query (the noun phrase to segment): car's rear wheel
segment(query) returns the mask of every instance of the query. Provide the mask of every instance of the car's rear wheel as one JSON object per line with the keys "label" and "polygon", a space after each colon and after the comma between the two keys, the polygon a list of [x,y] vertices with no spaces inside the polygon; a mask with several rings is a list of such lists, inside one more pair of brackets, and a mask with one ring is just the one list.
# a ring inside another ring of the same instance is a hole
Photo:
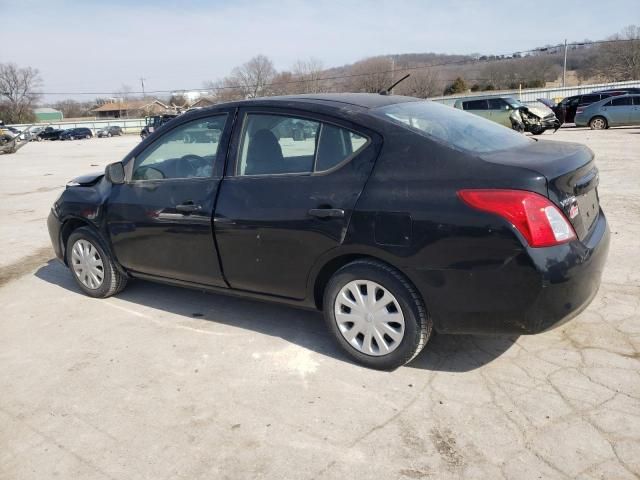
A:
{"label": "car's rear wheel", "polygon": [[373,260],[358,260],[346,265],[336,272],[330,280],[325,291],[323,304],[326,322],[338,343],[351,357],[367,367],[384,370],[391,370],[406,364],[420,352],[430,337],[432,330],[432,324],[420,295],[406,278],[399,272],[386,264]]}
{"label": "car's rear wheel", "polygon": [[605,129],[608,127],[607,121],[604,117],[598,116],[593,118],[589,121],[589,125],[592,130],[596,130]]}
{"label": "car's rear wheel", "polygon": [[112,135],[109,131],[109,133],[107,133],[107,137],[110,137],[108,138],[112,137]]}
{"label": "car's rear wheel", "polygon": [[66,249],[67,263],[73,274],[74,279],[78,285],[87,295],[98,298],[106,298],[119,292],[126,286],[127,277],[117,269],[112,258],[107,252],[98,236],[89,227],[82,227],[72,232],[68,239]]}
{"label": "car's rear wheel", "polygon": [[91,135],[86,135],[85,137],[86,139],[90,139],[91,137]]}

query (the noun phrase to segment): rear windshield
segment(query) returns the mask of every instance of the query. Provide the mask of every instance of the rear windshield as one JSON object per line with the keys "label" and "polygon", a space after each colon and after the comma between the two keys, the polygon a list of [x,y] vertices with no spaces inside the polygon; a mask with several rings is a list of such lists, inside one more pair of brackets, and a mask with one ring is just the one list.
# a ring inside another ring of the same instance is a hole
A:
{"label": "rear windshield", "polygon": [[422,102],[409,102],[376,108],[373,111],[398,124],[431,138],[438,140],[456,148],[475,153],[484,153],[525,146],[534,141],[508,128],[478,116],[441,104],[429,101]]}

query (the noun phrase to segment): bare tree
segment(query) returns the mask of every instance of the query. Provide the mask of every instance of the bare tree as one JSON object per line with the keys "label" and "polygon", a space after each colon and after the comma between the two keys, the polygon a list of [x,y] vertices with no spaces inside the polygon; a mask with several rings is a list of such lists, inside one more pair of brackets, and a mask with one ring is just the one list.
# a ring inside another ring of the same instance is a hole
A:
{"label": "bare tree", "polygon": [[94,106],[94,102],[80,102],[70,99],[59,101],[53,104],[53,108],[60,110],[63,114],[64,118],[75,118],[88,117],[93,116],[91,110]]}
{"label": "bare tree", "polygon": [[19,67],[15,64],[12,63],[0,64],[0,118],[7,123],[20,123],[32,121],[34,117],[32,109],[39,96],[35,89],[40,87],[42,82],[38,70],[30,67]]}
{"label": "bare tree", "polygon": [[386,57],[374,57],[354,63],[349,70],[350,76],[347,87],[350,91],[359,92],[377,93],[381,90],[389,87],[392,82],[392,74],[391,76],[392,65],[390,59]]}
{"label": "bare tree", "polygon": [[293,77],[296,82],[291,90],[296,93],[319,93],[324,91],[321,78],[324,68],[322,62],[318,59],[312,57],[306,60],[300,60],[296,61],[293,67]]}
{"label": "bare tree", "polygon": [[623,29],[621,33],[615,35],[609,38],[609,40],[622,40],[619,42],[605,43],[596,47],[591,50],[592,62],[586,69],[587,74],[604,80],[613,81],[619,81],[636,79],[640,78],[640,26],[636,25],[630,25]]}
{"label": "bare tree", "polygon": [[[406,79],[402,82],[394,89],[394,93],[401,95],[413,96],[420,98],[427,98],[432,96],[439,95],[442,91],[437,70],[431,69],[414,70],[410,72],[410,77]],[[398,78],[406,72],[398,72]]]}
{"label": "bare tree", "polygon": [[131,97],[132,91],[132,87],[126,84],[122,84],[119,89],[114,93],[125,101],[126,101]]}
{"label": "bare tree", "polygon": [[267,57],[263,55],[257,55],[241,66],[234,68],[230,77],[231,82],[237,85],[245,98],[254,98],[269,95],[269,87],[277,73],[271,60]]}
{"label": "bare tree", "polygon": [[234,83],[234,79],[230,77],[225,77],[224,79],[215,81],[209,81],[204,83],[204,87],[212,92],[216,102],[220,103],[224,102],[240,100],[245,98],[243,91]]}

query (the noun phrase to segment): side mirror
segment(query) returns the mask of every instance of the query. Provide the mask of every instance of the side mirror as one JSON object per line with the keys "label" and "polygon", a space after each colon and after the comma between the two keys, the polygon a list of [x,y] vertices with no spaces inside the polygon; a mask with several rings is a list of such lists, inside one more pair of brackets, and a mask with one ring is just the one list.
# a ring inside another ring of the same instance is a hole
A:
{"label": "side mirror", "polygon": [[123,184],[125,181],[125,174],[124,165],[120,162],[117,162],[107,165],[105,172],[105,178],[113,184]]}

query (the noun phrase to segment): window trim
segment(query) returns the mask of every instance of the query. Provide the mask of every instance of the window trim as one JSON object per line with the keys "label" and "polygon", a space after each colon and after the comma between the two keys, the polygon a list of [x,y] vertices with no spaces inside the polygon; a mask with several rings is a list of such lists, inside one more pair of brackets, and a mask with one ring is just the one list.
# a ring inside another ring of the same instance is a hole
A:
{"label": "window trim", "polygon": [[[361,132],[343,126],[336,122],[320,119],[311,115],[305,115],[305,113],[291,113],[267,109],[263,110],[256,110],[248,109],[242,112],[242,125],[238,139],[237,151],[233,162],[232,175],[225,175],[231,178],[248,178],[271,177],[284,177],[293,176],[297,177],[306,176],[321,176],[329,174],[341,168],[367,148],[372,142],[371,137]],[[247,126],[247,119],[250,114],[257,115],[263,115],[280,116],[312,121],[319,123],[320,126],[316,141],[316,147],[314,151],[313,168],[311,172],[296,172],[274,173],[255,174],[247,175],[238,173],[241,162],[242,149]],[[320,171],[316,171],[317,157],[323,126],[325,123],[354,133],[364,138],[365,142],[362,146],[353,152],[339,163],[328,169]]]}
{"label": "window trim", "polygon": [[215,155],[214,164],[212,167],[212,175],[204,177],[185,177],[154,179],[133,179],[133,175],[135,171],[137,159],[164,138],[172,132],[188,124],[210,118],[224,116],[226,117],[224,127],[221,131],[219,144],[222,142],[225,132],[229,127],[229,117],[233,122],[233,115],[226,111],[221,111],[213,114],[199,116],[190,120],[187,120],[179,123],[156,139],[148,145],[140,152],[130,158],[125,166],[125,184],[130,185],[147,184],[152,183],[177,181],[210,180],[216,178],[222,178],[214,175],[215,169],[215,162],[219,161],[218,156],[221,145],[219,145],[218,150]]}

